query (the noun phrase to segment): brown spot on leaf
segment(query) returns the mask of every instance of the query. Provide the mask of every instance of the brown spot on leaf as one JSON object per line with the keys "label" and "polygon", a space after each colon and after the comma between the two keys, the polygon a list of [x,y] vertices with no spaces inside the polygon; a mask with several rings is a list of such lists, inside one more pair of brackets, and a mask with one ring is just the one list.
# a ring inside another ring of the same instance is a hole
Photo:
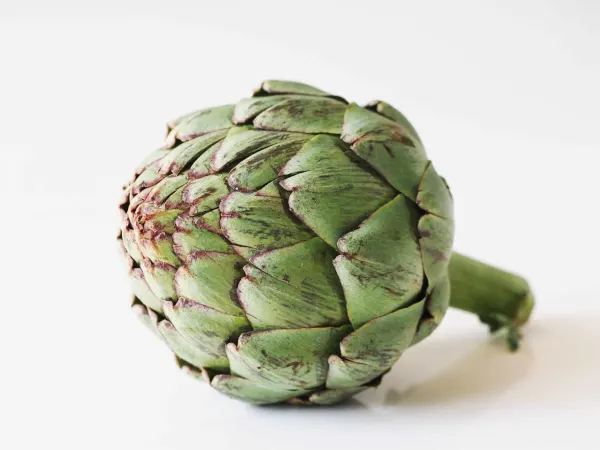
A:
{"label": "brown spot on leaf", "polygon": [[428,238],[432,236],[432,234],[430,230],[422,229],[424,230],[420,230],[420,236],[424,238]]}
{"label": "brown spot on leaf", "polygon": [[435,248],[425,248],[426,252],[430,255],[431,255],[434,260],[435,264],[449,260],[449,256],[445,253]]}
{"label": "brown spot on leaf", "polygon": [[240,218],[240,214],[236,212],[221,212],[221,218]]}

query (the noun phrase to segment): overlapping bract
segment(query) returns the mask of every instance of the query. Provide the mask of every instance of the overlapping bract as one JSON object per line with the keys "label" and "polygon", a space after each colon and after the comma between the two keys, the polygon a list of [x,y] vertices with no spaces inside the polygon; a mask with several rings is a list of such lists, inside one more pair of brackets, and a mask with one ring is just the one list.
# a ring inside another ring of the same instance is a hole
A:
{"label": "overlapping bract", "polygon": [[377,383],[409,346],[429,335],[442,319],[449,301],[447,270],[453,239],[452,199],[446,185],[427,158],[418,134],[402,114],[382,101],[362,107],[301,83],[271,81],[263,83],[254,96],[236,104],[198,111],[171,122],[165,146],[151,155],[138,169],[122,200],[123,221],[119,238],[128,262],[134,294],[134,307],[144,321],[172,348],[181,366],[228,395],[258,404],[287,401],[332,404]]}

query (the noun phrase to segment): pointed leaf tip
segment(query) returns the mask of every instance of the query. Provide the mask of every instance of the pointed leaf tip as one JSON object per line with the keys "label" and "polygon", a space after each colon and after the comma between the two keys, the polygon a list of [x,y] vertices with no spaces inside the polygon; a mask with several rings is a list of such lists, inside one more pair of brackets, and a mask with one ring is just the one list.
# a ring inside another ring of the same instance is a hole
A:
{"label": "pointed leaf tip", "polygon": [[263,82],[259,88],[255,91],[255,95],[266,94],[292,94],[307,95],[326,96],[331,95],[326,92],[304,83],[280,80],[268,80]]}

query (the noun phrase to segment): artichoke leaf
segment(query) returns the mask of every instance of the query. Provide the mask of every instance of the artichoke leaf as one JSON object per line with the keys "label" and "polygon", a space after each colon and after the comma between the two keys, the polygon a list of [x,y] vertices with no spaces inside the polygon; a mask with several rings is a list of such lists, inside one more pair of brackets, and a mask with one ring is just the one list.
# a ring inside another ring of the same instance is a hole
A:
{"label": "artichoke leaf", "polygon": [[310,392],[310,390],[288,390],[280,388],[277,386],[260,384],[240,377],[220,374],[214,377],[211,383],[212,387],[224,394],[230,397],[248,402],[256,405],[279,403]]}
{"label": "artichoke leaf", "polygon": [[209,229],[202,227],[203,223],[199,221],[199,218],[186,215],[180,215],[176,221],[176,227],[177,231],[173,234],[173,250],[182,261],[186,261],[189,255],[196,252],[207,251],[226,253],[233,253],[231,247],[223,237]]}
{"label": "artichoke leaf", "polygon": [[197,226],[208,230],[220,235],[224,234],[223,233],[220,225],[221,217],[219,209],[215,209],[202,214],[198,217],[196,217],[196,224]]}
{"label": "artichoke leaf", "polygon": [[326,386],[328,390],[333,390],[348,389],[360,387],[371,381],[387,371],[389,367],[380,367],[347,360],[336,355],[331,355],[328,360],[329,365],[329,369],[326,382]]}
{"label": "artichoke leaf", "polygon": [[128,228],[130,229],[124,229],[121,234],[122,242],[127,254],[138,264],[140,263],[143,257],[136,241],[135,234],[135,230]]}
{"label": "artichoke leaf", "polygon": [[365,161],[385,179],[394,188],[414,201],[416,200],[420,183],[428,163],[427,154],[419,147],[415,147],[396,140],[382,140],[375,135],[369,134],[354,143],[351,148],[360,157]]}
{"label": "artichoke leaf", "polygon": [[430,213],[449,220],[453,220],[453,201],[447,185],[444,179],[437,174],[431,162],[429,162],[419,186],[418,194],[416,200],[418,205],[424,210]]}
{"label": "artichoke leaf", "polygon": [[226,129],[212,132],[211,132],[182,143],[177,146],[161,159],[160,164],[160,173],[165,174],[172,173],[176,175],[180,174],[188,165],[215,144],[224,138],[227,133]]}
{"label": "artichoke leaf", "polygon": [[[284,94],[282,95],[272,95],[253,97],[241,100],[235,106],[233,116],[233,122],[237,124],[245,124],[270,107],[288,100],[298,100],[304,98],[310,98],[300,94]],[[313,100],[320,98],[312,96]]]}
{"label": "artichoke leaf", "polygon": [[333,248],[336,248],[337,240],[342,236],[355,228],[374,211],[389,201],[397,194],[395,190],[377,176],[367,171],[349,156],[349,150],[339,139],[323,135],[319,135],[308,141],[296,155],[282,169],[281,174],[288,177],[280,182],[281,187],[291,192],[288,201],[289,207],[296,216]]}
{"label": "artichoke leaf", "polygon": [[155,162],[145,168],[138,176],[132,184],[131,188],[131,192],[134,196],[139,193],[145,188],[151,187],[155,185],[165,177],[165,175],[162,175],[159,171],[159,162]]}
{"label": "artichoke leaf", "polygon": [[176,268],[173,266],[163,262],[154,263],[148,259],[144,259],[141,264],[141,268],[145,279],[155,296],[162,301],[176,299],[177,295],[175,291],[175,278]]}
{"label": "artichoke leaf", "polygon": [[410,346],[420,321],[425,301],[422,300],[412,305],[398,310],[381,317],[372,320],[344,338],[340,344],[341,356],[349,360],[381,368],[389,368],[399,357],[404,350]]}
{"label": "artichoke leaf", "polygon": [[164,232],[161,232],[156,235],[149,238],[145,238],[138,234],[136,237],[140,250],[144,257],[156,264],[161,263],[167,264],[176,268],[180,266],[181,262],[173,249],[173,240],[172,236]]}
{"label": "artichoke leaf", "polygon": [[291,139],[284,142],[272,145],[253,154],[239,163],[229,172],[227,180],[230,187],[235,190],[240,190],[244,192],[254,191],[274,180],[278,177],[281,169],[293,155],[297,153],[305,142],[312,137],[309,135],[298,135],[304,137],[301,139]]}
{"label": "artichoke leaf", "polygon": [[245,262],[241,257],[234,253],[223,253],[208,251],[191,253],[184,266],[179,268],[175,276],[175,289],[178,296],[191,300],[225,314],[236,316],[245,316],[237,301],[236,287],[239,280],[243,275],[242,268]]}
{"label": "artichoke leaf", "polygon": [[216,153],[220,148],[223,142],[222,140],[217,142],[210,147],[199,156],[194,162],[187,173],[188,178],[193,179],[201,178],[208,175],[213,174],[219,172],[212,169],[211,164],[213,158]]}
{"label": "artichoke leaf", "polygon": [[147,307],[138,300],[135,296],[131,307],[134,313],[137,317],[140,322],[158,338],[164,341],[163,337],[159,331],[159,318],[157,314],[151,309]]}
{"label": "artichoke leaf", "polygon": [[259,96],[262,94],[293,94],[319,96],[329,96],[330,94],[312,86],[298,82],[275,80],[268,80],[263,82],[259,88],[255,90],[255,96]]}
{"label": "artichoke leaf", "polygon": [[150,189],[145,201],[153,203],[158,206],[162,205],[164,203],[176,192],[181,188],[185,186],[188,181],[187,176],[183,175],[177,176],[167,176],[157,184]]}
{"label": "artichoke leaf", "polygon": [[450,302],[450,281],[448,276],[443,276],[433,288],[426,298],[424,316],[419,324],[419,327],[411,345],[414,345],[429,336],[440,324],[445,314]]}
{"label": "artichoke leaf", "polygon": [[415,128],[401,112],[386,102],[378,100],[369,103],[366,108],[379,114],[397,123],[407,131],[412,140],[422,143]]}
{"label": "artichoke leaf", "polygon": [[326,386],[331,389],[361,386],[387,371],[399,358],[404,350],[410,346],[413,340],[420,321],[425,301],[421,301],[410,306],[372,320],[344,338],[340,343],[341,356],[331,355],[328,361],[330,367],[327,378]]}
{"label": "artichoke leaf", "polygon": [[232,163],[248,157],[259,151],[278,144],[288,144],[294,142],[309,140],[310,136],[305,134],[298,133],[272,132],[254,129],[247,127],[239,127],[241,128],[232,129],[226,138],[222,141],[221,145],[214,155],[211,162],[211,167],[214,171],[218,171]]}
{"label": "artichoke leaf", "polygon": [[346,104],[336,99],[325,97],[316,98],[312,97],[289,99],[275,105],[262,112],[254,119],[253,123],[256,128],[264,130],[285,131],[304,133],[327,133],[339,135],[342,129]]}
{"label": "artichoke leaf", "polygon": [[425,214],[419,221],[418,229],[420,238],[419,241],[421,249],[422,259],[425,273],[430,285],[435,285],[441,277],[447,273],[448,266],[452,255],[452,248],[454,232],[454,228],[453,221],[436,216],[432,214]]}
{"label": "artichoke leaf", "polygon": [[233,124],[231,120],[233,112],[234,105],[225,105],[201,110],[183,117],[178,120],[176,124],[167,137],[165,146],[170,147],[178,140],[185,142],[202,135],[215,131],[231,128]]}
{"label": "artichoke leaf", "polygon": [[412,146],[420,146],[420,142],[417,136],[414,136],[411,131],[400,124],[368,109],[360,107],[355,103],[351,103],[347,108],[344,115],[343,128],[341,135],[342,140],[350,144],[355,142],[364,136],[370,134],[377,136],[382,140],[388,140],[393,139],[398,140]]}
{"label": "artichoke leaf", "polygon": [[181,335],[171,322],[167,320],[162,320],[158,325],[158,331],[163,339],[175,354],[184,361],[196,367],[206,367],[221,371],[226,371],[230,367],[226,356],[215,352],[206,351]]}
{"label": "artichoke leaf", "polygon": [[244,316],[238,316],[228,315],[190,300],[180,298],[176,304],[169,302],[163,302],[163,308],[165,315],[174,328],[168,330],[172,337],[175,330],[182,339],[177,339],[179,344],[183,340],[190,345],[199,354],[210,358],[209,362],[205,361],[198,363],[198,361],[191,361],[183,355],[177,355],[195,366],[209,368],[222,369],[228,366],[227,356],[225,350],[226,343],[236,339],[241,334],[251,329],[250,325]]}
{"label": "artichoke leaf", "polygon": [[419,217],[418,208],[403,195],[399,195],[377,210],[354,230],[339,239],[337,245],[342,254],[333,261],[344,290],[350,319],[355,329],[377,317],[382,316],[415,301],[421,293],[424,280],[423,267],[416,229]]}
{"label": "artichoke leaf", "polygon": [[354,387],[335,389],[327,389],[311,394],[308,400],[311,403],[321,405],[330,405],[338,403],[351,397],[356,394],[361,392],[372,386],[357,386],[359,387]]}
{"label": "artichoke leaf", "polygon": [[135,268],[130,274],[130,281],[134,295],[144,306],[160,313],[162,313],[162,303],[155,295],[146,281],[143,272],[140,268]]}
{"label": "artichoke leaf", "polygon": [[337,327],[294,329],[282,329],[266,331],[255,331],[242,334],[239,339],[237,345],[229,343],[226,350],[230,361],[231,373],[265,386],[275,385],[285,389],[312,389],[324,384],[327,375],[328,365],[327,360],[328,356],[337,350],[340,340],[351,330],[350,326]]}
{"label": "artichoke leaf", "polygon": [[190,214],[195,215],[213,210],[219,206],[221,198],[229,193],[229,188],[226,182],[226,174],[217,174],[206,176],[189,182],[186,186],[183,192],[183,200],[189,205],[191,205]]}
{"label": "artichoke leaf", "polygon": [[278,193],[277,186],[271,184],[255,193],[234,192],[225,197],[220,203],[221,219],[220,224],[225,237],[234,244],[261,250],[266,250],[288,246],[314,237],[313,233],[303,224],[289,213],[286,202]]}
{"label": "artichoke leaf", "polygon": [[309,273],[304,280],[304,284],[300,286],[295,286],[290,283],[279,280],[248,264],[244,269],[246,275],[238,284],[238,298],[248,316],[254,330],[267,330],[277,328],[298,328],[332,326],[337,326],[347,323],[347,319],[344,299],[340,292],[333,292],[320,286],[310,283]]}

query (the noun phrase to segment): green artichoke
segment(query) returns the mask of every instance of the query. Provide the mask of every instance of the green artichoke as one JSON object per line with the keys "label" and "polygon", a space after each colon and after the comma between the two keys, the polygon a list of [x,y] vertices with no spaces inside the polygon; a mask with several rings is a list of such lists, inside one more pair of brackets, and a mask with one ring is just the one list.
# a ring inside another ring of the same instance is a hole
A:
{"label": "green artichoke", "polygon": [[452,298],[452,305],[475,313],[494,330],[506,327],[511,347],[517,347],[519,326],[527,320],[534,303],[527,283],[521,278],[452,253],[454,228],[452,198],[446,183],[428,159],[420,137],[404,115],[385,102],[375,101],[363,107],[305,84],[281,81],[267,81],[250,97],[237,103],[193,112],[169,123],[166,143],[139,166],[121,201],[122,221],[119,242],[127,260],[134,293],[133,306],[144,322],[171,347],[180,366],[229,396],[258,404],[289,402],[330,405],[377,384],[406,349],[430,335],[440,323]]}

